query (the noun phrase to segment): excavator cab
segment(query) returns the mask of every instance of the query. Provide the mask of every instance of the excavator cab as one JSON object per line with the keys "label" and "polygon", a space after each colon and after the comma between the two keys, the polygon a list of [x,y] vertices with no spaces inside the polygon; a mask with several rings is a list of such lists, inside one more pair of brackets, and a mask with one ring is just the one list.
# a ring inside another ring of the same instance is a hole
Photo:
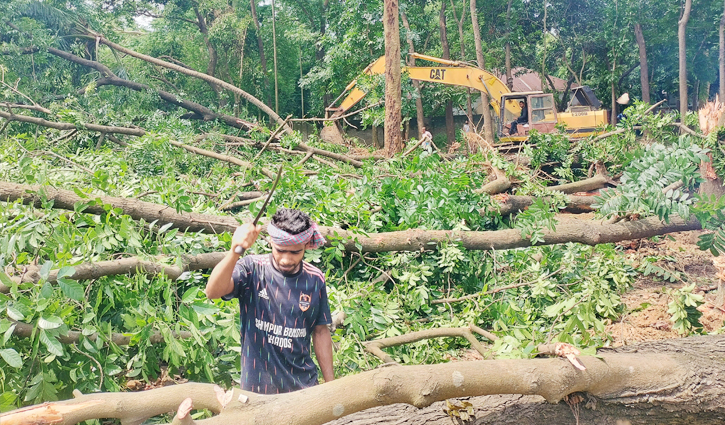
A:
{"label": "excavator cab", "polygon": [[[502,95],[501,100],[503,106],[500,110],[501,115],[499,126],[499,135],[502,141],[526,140],[531,129],[535,129],[542,133],[548,133],[553,132],[557,121],[557,114],[554,101],[552,94],[546,94],[542,92],[516,92]],[[528,113],[522,116],[520,102],[523,101]],[[512,127],[516,127],[516,133],[510,134]],[[512,122],[519,120],[516,126],[512,126]],[[526,117],[525,123],[519,118],[521,117]]]}

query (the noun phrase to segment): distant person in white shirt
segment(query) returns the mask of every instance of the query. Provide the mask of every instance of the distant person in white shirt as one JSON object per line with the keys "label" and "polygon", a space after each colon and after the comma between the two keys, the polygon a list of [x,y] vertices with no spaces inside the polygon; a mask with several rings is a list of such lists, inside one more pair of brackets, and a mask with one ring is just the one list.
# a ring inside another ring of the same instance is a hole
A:
{"label": "distant person in white shirt", "polygon": [[470,132],[470,127],[469,122],[470,121],[466,120],[463,126],[463,132],[466,133]]}
{"label": "distant person in white shirt", "polygon": [[423,149],[429,153],[432,153],[432,135],[425,126],[421,129],[423,130],[422,139],[424,140],[421,145],[422,149]]}

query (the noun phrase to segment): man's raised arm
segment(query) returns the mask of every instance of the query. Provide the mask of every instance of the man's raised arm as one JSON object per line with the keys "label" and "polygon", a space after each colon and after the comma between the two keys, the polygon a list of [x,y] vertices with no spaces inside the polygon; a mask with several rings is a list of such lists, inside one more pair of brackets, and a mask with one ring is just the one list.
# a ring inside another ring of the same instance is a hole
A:
{"label": "man's raised arm", "polygon": [[236,262],[241,256],[234,251],[237,245],[241,246],[246,250],[250,248],[256,240],[261,230],[261,225],[254,226],[250,223],[246,223],[236,229],[233,236],[230,250],[221,262],[216,265],[209,277],[207,285],[205,289],[205,293],[209,299],[216,299],[231,293],[234,288],[234,284],[232,280],[232,276]]}

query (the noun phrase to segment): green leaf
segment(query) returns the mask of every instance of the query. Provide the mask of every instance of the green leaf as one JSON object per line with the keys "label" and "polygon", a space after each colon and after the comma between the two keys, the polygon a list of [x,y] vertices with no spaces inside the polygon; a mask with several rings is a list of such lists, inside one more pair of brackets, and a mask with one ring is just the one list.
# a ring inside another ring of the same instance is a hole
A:
{"label": "green leaf", "polygon": [[6,349],[0,349],[0,357],[2,357],[5,362],[12,367],[17,368],[21,368],[23,364],[22,359],[15,349],[10,348]]}
{"label": "green leaf", "polygon": [[83,287],[77,282],[72,280],[63,278],[63,279],[58,278],[58,283],[64,295],[69,298],[78,301],[82,301],[85,295]]}
{"label": "green leaf", "polygon": [[56,329],[63,325],[62,319],[56,316],[51,316],[47,317],[43,316],[38,321],[38,326],[42,329]]}
{"label": "green leaf", "polygon": [[4,333],[2,343],[3,345],[7,343],[12,335],[17,325],[13,322]]}
{"label": "green leaf", "polygon": [[46,280],[48,279],[53,263],[52,261],[46,261],[41,268],[40,272],[39,272],[41,279]]}
{"label": "green leaf", "polygon": [[14,283],[10,277],[0,270],[0,283],[1,283],[8,287],[12,287],[14,284]]}
{"label": "green leaf", "polygon": [[6,311],[7,309],[7,315],[12,319],[18,321],[23,320],[26,318],[25,317],[18,309],[11,305],[8,305]]}
{"label": "green leaf", "polygon": [[44,344],[50,353],[59,356],[63,356],[63,349],[62,344],[58,341],[56,337],[48,335],[44,329],[41,329],[39,337],[40,341]]}
{"label": "green leaf", "polygon": [[15,394],[9,391],[0,394],[0,413],[16,409],[17,407],[15,404],[17,397]]}
{"label": "green leaf", "polygon": [[198,314],[203,315],[211,315],[216,313],[220,310],[215,306],[201,302],[194,302],[191,306]]}
{"label": "green leaf", "polygon": [[190,303],[194,301],[198,293],[199,289],[198,287],[192,287],[187,290],[182,296],[182,303],[186,303],[186,304]]}
{"label": "green leaf", "polygon": [[67,276],[72,276],[75,272],[75,268],[71,266],[65,266],[60,269],[57,274],[57,279],[59,280]]}
{"label": "green leaf", "polygon": [[53,287],[49,282],[45,282],[42,286],[40,292],[41,297],[45,299],[51,298],[53,295]]}

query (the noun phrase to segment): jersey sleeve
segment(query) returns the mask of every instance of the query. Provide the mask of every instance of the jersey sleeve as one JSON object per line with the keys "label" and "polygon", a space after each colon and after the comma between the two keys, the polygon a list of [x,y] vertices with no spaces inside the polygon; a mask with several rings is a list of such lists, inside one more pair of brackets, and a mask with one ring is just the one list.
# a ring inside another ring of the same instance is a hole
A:
{"label": "jersey sleeve", "polygon": [[232,299],[241,297],[249,286],[253,272],[254,263],[252,261],[250,255],[239,259],[236,263],[232,275],[232,279],[234,286],[232,292],[222,297],[223,300],[228,301]]}
{"label": "jersey sleeve", "polygon": [[326,288],[326,286],[323,279],[322,286],[320,290],[320,297],[319,310],[318,315],[315,321],[315,325],[327,325],[332,323],[332,321]]}

